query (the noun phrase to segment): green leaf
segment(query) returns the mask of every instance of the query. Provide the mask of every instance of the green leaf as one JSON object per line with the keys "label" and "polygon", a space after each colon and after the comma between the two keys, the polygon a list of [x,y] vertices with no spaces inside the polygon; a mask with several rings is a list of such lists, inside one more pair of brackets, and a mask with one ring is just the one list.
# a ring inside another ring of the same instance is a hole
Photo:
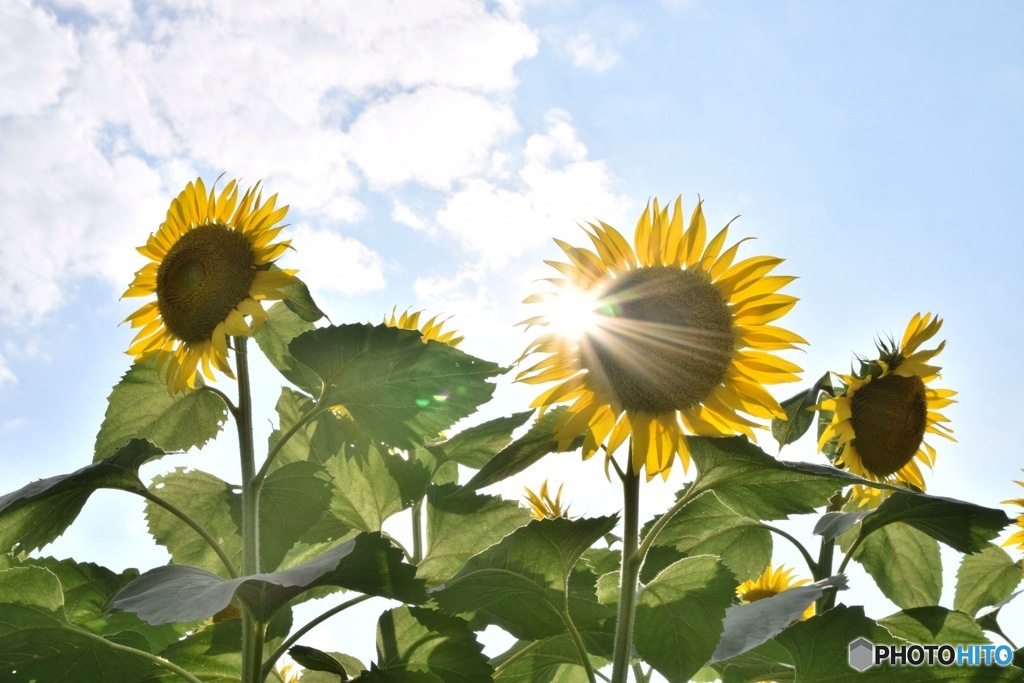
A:
{"label": "green leaf", "polygon": [[348,680],[349,673],[343,663],[330,654],[314,648],[300,645],[294,645],[288,651],[289,655],[301,666],[307,670],[320,671],[335,674],[343,681]]}
{"label": "green leaf", "polygon": [[721,638],[710,661],[716,663],[732,659],[766,642],[802,618],[807,608],[824,595],[826,590],[841,590],[847,587],[846,578],[840,574],[815,583],[788,589],[778,594],[749,603],[729,607],[725,616]]}
{"label": "green leaf", "polygon": [[[587,680],[585,667],[580,663],[578,651],[569,636],[563,635],[536,641],[518,641],[508,650],[490,661],[495,668],[494,681],[502,683],[573,683]],[[593,668],[597,670],[608,663],[608,659],[592,656],[590,658]]]}
{"label": "green leaf", "polygon": [[895,491],[884,500],[875,512],[864,519],[860,532],[863,536],[894,522],[903,522],[918,529],[935,539],[963,553],[971,553],[983,550],[989,545],[988,541],[996,537],[1002,529],[1012,521],[1002,510],[984,507],[953,499],[899,491]]}
{"label": "green leaf", "polygon": [[442,681],[446,683],[481,683],[492,680],[493,669],[482,652],[483,648],[477,641],[475,635],[464,620],[424,608],[402,606],[383,613],[378,621],[377,634],[377,663],[370,672],[355,680],[361,683],[368,681]]}
{"label": "green leaf", "polygon": [[324,386],[323,401],[330,405],[343,405],[361,429],[375,438],[398,447],[419,447],[491,398],[495,386],[487,380],[504,372],[498,365],[475,358],[444,343],[423,341],[419,332],[380,325],[351,324],[316,329],[301,334],[288,345],[293,356],[317,374]]}
{"label": "green leaf", "polygon": [[56,575],[42,567],[26,566],[0,571],[0,678],[11,683],[66,680],[67,673],[73,670],[75,680],[89,681],[142,680],[156,665],[134,653],[113,648],[114,643],[148,652],[149,641],[137,631],[126,630],[103,637],[68,621],[65,611],[62,587]]}
{"label": "green leaf", "polygon": [[227,407],[221,397],[202,385],[202,378],[197,378],[197,389],[175,399],[168,393],[166,381],[157,374],[155,358],[143,363],[133,365],[113,389],[108,399],[108,406],[95,443],[94,462],[99,462],[126,444],[131,439],[145,439],[166,452],[185,451],[193,447],[201,447],[220,432],[227,418]]}
{"label": "green leaf", "polygon": [[921,532],[903,523],[893,523],[882,528],[866,537],[852,556],[873,578],[883,594],[903,609],[936,605],[941,597],[942,585],[942,565],[938,542]]}
{"label": "green leaf", "polygon": [[727,608],[735,598],[736,580],[726,566],[716,558],[709,556],[684,558],[671,565],[644,587],[638,598],[635,622],[634,646],[641,657],[669,680],[685,681],[698,671],[711,657],[723,628],[722,623]]}
{"label": "green leaf", "polygon": [[270,363],[291,383],[307,392],[316,395],[322,386],[320,380],[313,371],[293,358],[288,348],[293,339],[314,328],[312,323],[302,318],[283,302],[277,302],[268,309],[268,317],[254,337],[257,344]]}
{"label": "green leaf", "polygon": [[967,614],[973,616],[983,607],[994,605],[1008,598],[1020,583],[1023,578],[1021,561],[1014,562],[1010,556],[1000,547],[991,545],[977,553],[965,555],[958,571],[954,607]]}
{"label": "green leaf", "polygon": [[560,406],[546,412],[543,416],[536,420],[527,433],[504,448],[481,468],[466,485],[467,489],[476,490],[494,484],[522,471],[549,453],[573,451],[582,446],[582,437],[577,438],[570,446],[563,451],[559,449],[555,434],[555,427],[567,407]]}
{"label": "green leaf", "polygon": [[804,435],[814,420],[816,414],[810,408],[818,402],[819,395],[823,387],[831,387],[830,373],[825,373],[811,388],[784,401],[780,404],[787,416],[786,420],[773,418],[771,424],[771,432],[781,448],[794,442]]}
{"label": "green leaf", "polygon": [[834,539],[852,528],[873,511],[869,510],[867,511],[853,512],[826,512],[817,522],[813,530],[813,534],[822,536],[824,540],[829,541]]}
{"label": "green leaf", "polygon": [[[242,559],[241,516],[241,495],[239,489],[207,472],[177,468],[172,472],[154,477],[150,490],[161,498],[186,513],[218,541],[235,566],[240,568]],[[174,515],[151,501],[146,502],[146,516],[149,530],[155,541],[167,549],[174,563],[197,567],[224,577],[230,575],[218,555],[200,535]]]}
{"label": "green leaf", "polygon": [[0,552],[29,552],[44,546],[62,534],[78,515],[87,500],[96,489],[106,488],[133,491],[143,490],[143,486],[138,477],[138,468],[148,461],[164,455],[163,451],[143,440],[132,440],[105,459],[82,468],[70,474],[55,476],[33,482],[18,490],[0,497]]}
{"label": "green leaf", "polygon": [[504,500],[499,497],[479,494],[449,484],[441,487],[431,486],[427,493],[427,553],[418,566],[417,576],[426,580],[429,585],[436,585],[453,577],[472,556],[486,549],[531,520],[531,514],[515,502]]}
{"label": "green leaf", "polygon": [[327,474],[320,465],[310,462],[292,462],[272,471],[264,481],[260,498],[260,540],[261,568],[268,570],[278,568],[288,552],[327,512],[332,492],[327,480]]}
{"label": "green leaf", "polygon": [[527,421],[534,411],[526,411],[495,419],[466,429],[447,440],[429,448],[435,455],[438,469],[448,462],[454,462],[475,469],[480,469],[511,442],[513,432]]}
{"label": "green leaf", "polygon": [[[1002,608],[1007,604],[1013,600],[1024,591],[1016,591],[1007,598],[992,606],[984,610],[976,616],[976,622],[982,629],[993,632],[1001,636],[1005,640],[1009,641],[998,622],[998,618]],[[1019,665],[1015,657],[1015,665]]]}
{"label": "green leaf", "polygon": [[782,682],[797,680],[788,650],[771,640],[753,649],[723,662],[717,662],[711,667],[718,675],[709,679],[716,682],[720,680],[724,683],[752,683],[764,681]]}
{"label": "green leaf", "polygon": [[789,514],[806,514],[825,504],[835,491],[849,484],[859,484],[887,488],[894,488],[869,481],[832,467],[803,463],[787,463],[776,460],[742,437],[715,438],[709,437],[687,437],[690,453],[699,470],[692,494],[712,489],[722,502],[739,514],[755,519],[765,520],[786,518]]}
{"label": "green leaf", "polygon": [[[771,561],[773,544],[770,532],[758,522],[737,513],[710,491],[706,491],[683,507],[662,530],[655,542],[656,546],[672,546],[687,556],[715,555],[721,558],[738,579],[742,581],[758,576]],[[653,521],[645,527],[645,532],[652,525]]]}
{"label": "green leaf", "polygon": [[990,642],[979,627],[970,616],[962,612],[938,606],[929,606],[904,610],[879,620],[878,624],[885,627],[891,634],[912,643],[925,644],[984,644]]}
{"label": "green leaf", "polygon": [[[486,623],[498,625],[517,638],[535,640],[563,634],[565,629],[561,614],[566,602],[568,577],[576,561],[592,544],[614,528],[616,517],[600,517],[591,519],[555,519],[535,520],[513,532],[497,544],[471,558],[457,575],[432,594],[441,609],[453,614],[476,612],[476,618]],[[598,621],[611,610],[597,602],[596,595],[578,597],[579,609],[587,612],[589,621]]]}
{"label": "green leaf", "polygon": [[312,560],[289,569],[226,580],[199,568],[177,565],[158,567],[143,574],[119,592],[113,602],[113,607],[134,613],[151,624],[190,621],[209,617],[227,607],[236,597],[250,607],[258,618],[266,618],[290,600],[308,590],[321,586],[337,586],[369,594],[415,602],[424,600],[423,583],[413,577],[414,568],[401,562],[401,552],[380,535],[362,533],[353,540],[342,543]]}
{"label": "green leaf", "polygon": [[394,453],[382,454],[375,448],[370,448],[365,456],[340,454],[327,464],[335,483],[330,504],[330,512],[334,517],[350,527],[366,531],[378,531],[386,519],[409,506],[424,495],[431,474],[419,462],[405,459]]}
{"label": "green leaf", "polygon": [[314,323],[327,316],[315,303],[306,284],[297,277],[293,276],[296,283],[280,289],[287,297],[282,301],[290,310],[303,320],[310,323]]}

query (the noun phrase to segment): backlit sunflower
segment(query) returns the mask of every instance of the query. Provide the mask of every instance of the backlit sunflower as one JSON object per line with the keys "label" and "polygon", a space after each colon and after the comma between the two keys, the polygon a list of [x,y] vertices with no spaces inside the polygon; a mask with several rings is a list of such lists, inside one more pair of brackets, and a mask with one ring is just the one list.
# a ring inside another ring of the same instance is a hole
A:
{"label": "backlit sunflower", "polygon": [[286,298],[282,289],[297,282],[291,270],[271,270],[269,266],[287,250],[291,241],[273,241],[284,226],[278,225],[289,207],[275,208],[277,194],[262,203],[259,184],[245,192],[239,201],[236,181],[231,180],[218,196],[212,188],[208,194],[201,179],[189,183],[171,204],[163,224],[138,251],[151,260],[136,275],[123,297],[156,296],[125,319],[135,328],[141,328],[127,351],[140,362],[156,356],[158,367],[164,372],[169,392],[173,394],[195,387],[197,368],[209,379],[214,379],[212,367],[234,378],[228,359],[227,336],[249,336],[258,330],[267,315],[259,301]]}
{"label": "backlit sunflower", "polygon": [[568,505],[563,508],[561,504],[561,499],[564,483],[560,485],[555,497],[551,497],[548,487],[548,480],[544,480],[538,493],[525,486],[525,498],[529,504],[533,518],[540,520],[547,519],[554,519],[568,517]]}
{"label": "backlit sunflower", "polygon": [[[1003,543],[1003,547],[1016,545],[1016,549],[1024,552],[1024,512],[1017,517],[1016,526],[1019,528]],[[1024,508],[1024,498],[1019,498],[1001,502],[1004,504],[1016,505]],[[1024,486],[1024,482],[1020,481],[1016,481],[1017,485]]]}
{"label": "backlit sunflower", "polygon": [[[817,407],[834,412],[832,420],[823,431],[819,440],[819,451],[832,439],[836,439],[836,464],[855,474],[874,481],[925,489],[925,482],[917,460],[933,467],[937,452],[923,440],[927,432],[954,441],[947,419],[938,411],[954,402],[955,391],[927,386],[940,374],[940,367],[927,363],[944,349],[945,341],[932,350],[921,350],[920,346],[939,331],[943,320],[930,314],[916,314],[909,323],[899,345],[893,340],[878,343],[878,360],[861,360],[859,370],[853,374],[840,376],[846,388],[838,396],[824,400]],[[857,486],[852,493],[860,505],[875,506],[886,494],[877,490]]]}
{"label": "backlit sunflower", "polygon": [[523,323],[547,327],[547,332],[529,345],[523,357],[536,353],[546,356],[518,375],[518,380],[530,383],[557,382],[534,401],[533,408],[572,402],[556,427],[561,449],[584,431],[583,458],[589,458],[604,444],[608,458],[632,436],[631,463],[635,474],[646,468],[648,480],[660,472],[666,479],[677,453],[686,467],[689,463],[685,434],[713,436],[743,434],[754,440],[755,423],[742,414],[758,418],[785,418],[785,413],[763,385],[797,380],[800,368],[770,352],[806,343],[799,335],[769,324],[786,314],[798,299],[777,292],[794,277],[768,275],[783,259],[763,255],[735,262],[739,242],[726,249],[728,224],[707,243],[705,219],[699,202],[685,231],[680,198],[671,215],[655,201],[640,216],[632,246],[616,229],[604,223],[590,224],[586,232],[596,251],[556,241],[570,262],[547,262],[565,277],[549,279],[559,291],[532,295],[525,302],[547,304],[547,311]]}
{"label": "backlit sunflower", "polygon": [[[809,583],[809,579],[794,580],[792,577],[793,569],[786,569],[782,566],[775,568],[770,564],[758,579],[747,581],[737,587],[737,595],[742,602],[749,603],[777,595],[788,589],[800,586]],[[812,602],[803,613],[800,620],[805,620],[815,615],[815,607]]]}

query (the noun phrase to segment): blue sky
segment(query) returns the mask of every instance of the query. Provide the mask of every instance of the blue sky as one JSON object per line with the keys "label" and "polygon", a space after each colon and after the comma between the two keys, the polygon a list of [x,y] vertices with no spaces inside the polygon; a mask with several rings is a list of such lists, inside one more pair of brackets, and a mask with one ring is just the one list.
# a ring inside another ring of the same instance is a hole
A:
{"label": "blue sky", "polygon": [[[794,355],[809,383],[827,370],[847,370],[853,352],[870,353],[875,336],[900,333],[915,311],[933,311],[945,318],[942,386],[958,389],[960,403],[947,411],[959,442],[941,444],[929,491],[989,505],[1017,496],[1024,446],[1013,388],[1019,339],[1024,335],[1022,268],[1024,56],[1018,45],[1024,10],[1020,3],[891,2],[525,2],[249,3],[194,0],[166,5],[113,0],[13,1],[0,6],[0,433],[0,490],[87,464],[110,387],[127,368],[131,330],[117,325],[137,304],[117,299],[144,260],[133,249],[158,227],[171,197],[195,176],[259,179],[291,207],[287,265],[298,268],[335,322],[378,320],[395,305],[451,314],[469,352],[506,364],[514,360],[530,338],[512,325],[527,315],[519,301],[550,274],[541,261],[557,256],[551,237],[582,241],[576,221],[599,218],[630,232],[648,197],[704,199],[710,225],[722,225],[736,214],[732,237],[757,236],[741,253],[782,255],[801,301],[784,322],[811,342],[808,352]],[[148,541],[136,501],[98,494],[78,524],[52,549],[119,567],[159,564],[164,558]],[[547,460],[504,490],[514,497],[523,483],[568,481],[565,494],[578,514],[615,510],[598,465],[567,456]],[[168,460],[231,476],[233,435],[225,434],[217,448]],[[533,390],[505,383],[486,418],[523,408]],[[279,382],[267,368],[259,367],[264,435]],[[651,485],[647,506],[657,511],[683,480],[680,469],[666,485]],[[784,451],[787,458],[817,460],[810,438]],[[893,608],[879,599],[868,611],[879,618]],[[947,571],[946,603],[952,603],[952,573]]]}

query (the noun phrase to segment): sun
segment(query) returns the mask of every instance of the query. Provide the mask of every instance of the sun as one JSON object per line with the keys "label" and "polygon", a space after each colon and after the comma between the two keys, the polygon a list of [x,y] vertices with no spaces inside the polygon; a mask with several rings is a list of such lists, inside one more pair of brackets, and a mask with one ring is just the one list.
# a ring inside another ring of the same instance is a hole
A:
{"label": "sun", "polygon": [[785,418],[785,413],[763,385],[797,380],[800,368],[772,353],[806,343],[802,337],[770,323],[788,313],[797,298],[778,292],[795,278],[770,274],[783,260],[767,255],[736,261],[739,243],[726,248],[728,225],[708,241],[702,205],[698,203],[685,230],[680,198],[671,212],[654,201],[639,218],[632,245],[615,228],[600,222],[585,229],[594,251],[556,240],[569,262],[548,262],[562,277],[550,278],[557,290],[531,295],[525,301],[543,308],[524,325],[544,327],[544,333],[528,346],[521,361],[535,354],[544,356],[519,374],[516,380],[533,384],[555,383],[532,403],[541,409],[564,401],[570,405],[556,427],[560,447],[565,448],[580,434],[584,434],[583,457],[587,459],[603,448],[608,459],[629,439],[632,471],[667,477],[677,455],[688,466],[687,434],[715,436],[742,434],[754,439],[754,429],[761,427],[754,419]]}
{"label": "sun", "polygon": [[247,190],[239,200],[236,180],[231,180],[219,194],[212,188],[208,194],[201,178],[191,183],[172,201],[163,224],[138,251],[151,260],[136,275],[123,297],[156,296],[124,320],[139,330],[128,351],[140,363],[154,357],[172,395],[195,387],[198,369],[209,379],[214,379],[214,368],[234,378],[228,359],[228,336],[250,336],[258,330],[267,315],[259,301],[286,299],[285,287],[298,283],[292,270],[272,269],[272,264],[289,248],[289,240],[274,241],[284,226],[279,225],[289,207],[276,208],[276,194],[263,203],[259,184]]}
{"label": "sun", "polygon": [[[930,386],[939,376],[941,368],[928,363],[944,349],[945,342],[930,350],[920,349],[922,345],[937,334],[943,321],[935,315],[917,313],[909,322],[900,342],[880,342],[878,346],[879,357],[874,360],[861,359],[859,371],[840,377],[845,386],[838,396],[823,400],[817,408],[833,412],[832,419],[819,438],[819,451],[834,439],[837,465],[867,479],[925,490],[926,485],[919,463],[934,466],[937,451],[924,440],[927,433],[954,441],[948,418],[938,411],[954,403],[955,391]],[[875,488],[854,486],[854,497],[860,505],[875,506],[887,495]]]}

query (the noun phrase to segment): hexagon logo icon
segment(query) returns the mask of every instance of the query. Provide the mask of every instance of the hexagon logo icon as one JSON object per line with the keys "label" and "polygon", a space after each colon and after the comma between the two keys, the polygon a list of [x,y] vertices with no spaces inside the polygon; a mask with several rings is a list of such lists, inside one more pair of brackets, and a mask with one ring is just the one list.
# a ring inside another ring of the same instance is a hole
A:
{"label": "hexagon logo icon", "polygon": [[874,644],[862,637],[861,637],[849,643],[848,662],[851,667],[859,672],[863,672],[874,665]]}

